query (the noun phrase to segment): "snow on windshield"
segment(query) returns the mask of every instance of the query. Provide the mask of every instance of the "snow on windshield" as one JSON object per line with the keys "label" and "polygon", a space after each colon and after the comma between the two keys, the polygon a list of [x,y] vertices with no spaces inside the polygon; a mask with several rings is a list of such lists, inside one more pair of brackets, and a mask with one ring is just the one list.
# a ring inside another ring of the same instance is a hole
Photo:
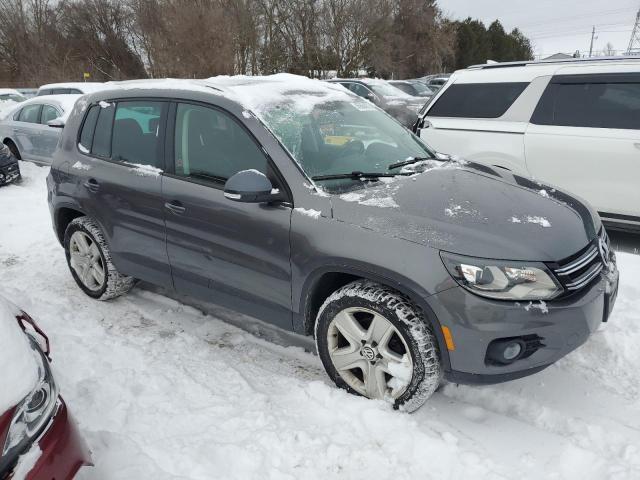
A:
{"label": "snow on windshield", "polygon": [[38,368],[34,354],[27,337],[21,329],[16,319],[17,312],[15,307],[0,295],[0,378],[2,382],[0,390],[0,415],[19,403],[36,385],[38,378]]}

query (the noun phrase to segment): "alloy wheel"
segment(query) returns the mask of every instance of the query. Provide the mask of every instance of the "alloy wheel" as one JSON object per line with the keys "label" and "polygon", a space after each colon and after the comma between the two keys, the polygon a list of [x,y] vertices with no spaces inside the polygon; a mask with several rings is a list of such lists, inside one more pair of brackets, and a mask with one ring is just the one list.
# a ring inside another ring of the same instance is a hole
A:
{"label": "alloy wheel", "polygon": [[371,310],[357,307],[344,309],[333,318],[328,328],[327,337],[330,358],[336,370],[343,380],[354,390],[364,396],[374,399],[396,399],[406,391],[413,374],[413,365],[409,348],[401,333],[390,321],[380,314]]}
{"label": "alloy wheel", "polygon": [[70,264],[73,269],[84,286],[91,291],[98,291],[104,286],[105,280],[105,269],[102,257],[99,249],[95,241],[87,234],[81,231],[77,231],[72,234],[69,242],[70,258]]}

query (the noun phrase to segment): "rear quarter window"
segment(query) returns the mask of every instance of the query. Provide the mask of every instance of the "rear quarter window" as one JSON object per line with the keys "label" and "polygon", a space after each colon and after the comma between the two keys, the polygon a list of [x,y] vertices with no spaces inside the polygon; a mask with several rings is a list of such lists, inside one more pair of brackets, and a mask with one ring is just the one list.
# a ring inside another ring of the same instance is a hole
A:
{"label": "rear quarter window", "polygon": [[89,153],[92,148],[94,134],[99,113],[101,109],[99,105],[94,105],[89,110],[84,120],[79,140],[80,150],[84,153]]}
{"label": "rear quarter window", "polygon": [[640,74],[602,74],[604,75],[574,76],[558,76],[549,84],[538,104],[531,119],[532,123],[540,125],[599,128],[628,129],[640,130]]}
{"label": "rear quarter window", "polygon": [[511,82],[509,83],[486,83],[454,84],[449,87],[430,109],[427,115],[429,117],[483,118],[497,118],[502,116],[522,93],[529,84],[528,82]]}

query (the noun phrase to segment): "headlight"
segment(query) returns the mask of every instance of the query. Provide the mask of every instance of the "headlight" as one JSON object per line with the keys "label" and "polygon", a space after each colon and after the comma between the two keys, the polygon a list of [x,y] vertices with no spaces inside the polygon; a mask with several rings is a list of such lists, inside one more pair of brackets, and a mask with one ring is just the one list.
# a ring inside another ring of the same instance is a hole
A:
{"label": "headlight", "polygon": [[441,252],[441,256],[447,270],[460,285],[474,293],[484,297],[502,300],[528,301],[553,299],[562,293],[563,289],[548,268],[543,263],[531,262],[505,261],[475,258]]}
{"label": "headlight", "polygon": [[39,379],[35,388],[16,408],[0,458],[0,471],[12,463],[25,450],[29,444],[39,436],[48,424],[51,418],[56,413],[58,402],[58,391],[53,378],[48,360],[33,338],[29,336],[31,345],[37,358],[39,373]]}

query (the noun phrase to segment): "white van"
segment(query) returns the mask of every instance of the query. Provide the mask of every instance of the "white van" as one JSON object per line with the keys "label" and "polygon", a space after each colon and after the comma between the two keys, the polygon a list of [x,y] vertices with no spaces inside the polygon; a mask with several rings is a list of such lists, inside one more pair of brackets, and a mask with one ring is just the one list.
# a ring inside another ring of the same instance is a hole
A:
{"label": "white van", "polygon": [[455,72],[444,87],[423,109],[416,128],[422,138],[438,151],[510,170],[549,182],[585,198],[598,210],[606,223],[615,228],[640,230],[640,57],[614,57],[604,59],[576,59],[559,61],[519,62],[479,65]]}

